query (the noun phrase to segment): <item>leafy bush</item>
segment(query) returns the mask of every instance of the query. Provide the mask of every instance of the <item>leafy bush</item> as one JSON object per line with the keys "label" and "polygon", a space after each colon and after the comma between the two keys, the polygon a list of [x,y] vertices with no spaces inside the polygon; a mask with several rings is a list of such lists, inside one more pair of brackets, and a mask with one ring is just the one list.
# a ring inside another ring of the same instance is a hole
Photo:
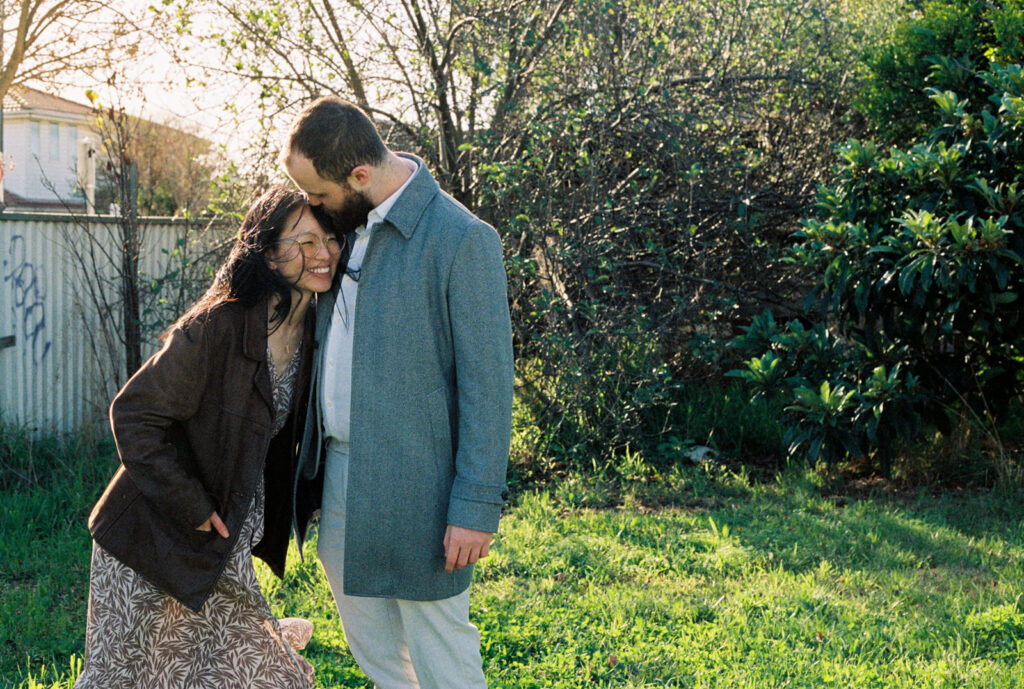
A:
{"label": "leafy bush", "polygon": [[613,468],[628,448],[652,458],[666,455],[690,438],[679,404],[684,387],[700,386],[720,373],[721,343],[766,304],[797,304],[804,288],[789,269],[769,261],[780,238],[789,238],[801,211],[812,201],[815,182],[826,178],[831,141],[850,132],[840,114],[851,96],[855,33],[863,38],[873,32],[874,14],[851,20],[835,4],[786,2],[751,5],[730,0],[719,10],[704,3],[579,3],[580,15],[563,27],[564,50],[539,66],[531,81],[551,94],[507,115],[520,123],[514,152],[504,140],[482,135],[476,149],[482,181],[476,207],[504,236],[524,415],[517,419],[517,433],[531,439],[522,452],[536,457],[538,467]]}
{"label": "leafy bush", "polygon": [[[920,10],[906,13],[904,19],[895,29],[891,40],[868,52],[865,61],[870,72],[858,99],[858,106],[874,125],[878,136],[886,142],[899,142],[928,133],[930,126],[932,105],[925,90],[927,86],[956,92],[960,97],[975,101],[983,99],[988,87],[979,74],[991,61],[1000,64],[1020,63],[1024,58],[1024,0],[1008,0],[994,3],[983,0],[933,0],[920,3]],[[937,64],[944,68],[937,72],[932,69]]]}
{"label": "leafy bush", "polygon": [[807,449],[811,458],[835,461],[851,455],[873,454],[885,470],[896,444],[917,437],[923,422],[948,431],[950,410],[961,410],[986,418],[997,418],[1024,382],[1024,323],[1019,298],[1024,288],[1024,72],[1019,65],[993,66],[976,77],[988,86],[987,98],[970,100],[948,91],[929,90],[938,121],[926,140],[907,149],[884,153],[874,144],[851,140],[839,149],[840,164],[835,184],[818,192],[819,217],[808,219],[788,259],[818,278],[813,298],[821,305],[823,323],[809,328],[795,321],[780,329],[769,315],[756,319],[732,345],[749,358],[744,368],[732,373],[749,381],[757,393],[780,394],[787,400],[787,426],[792,450]]}
{"label": "leafy bush", "polygon": [[840,337],[820,323],[808,328],[797,319],[780,326],[767,310],[729,344],[750,358],[744,368],[726,374],[747,380],[755,398],[782,399],[784,406],[781,418],[788,453],[833,463],[851,456],[865,456],[876,450],[876,458],[884,471],[888,471],[899,439],[915,437],[919,431],[917,408],[921,400],[918,380],[898,363],[891,371],[881,363],[868,370],[872,360],[866,349],[855,341]]}

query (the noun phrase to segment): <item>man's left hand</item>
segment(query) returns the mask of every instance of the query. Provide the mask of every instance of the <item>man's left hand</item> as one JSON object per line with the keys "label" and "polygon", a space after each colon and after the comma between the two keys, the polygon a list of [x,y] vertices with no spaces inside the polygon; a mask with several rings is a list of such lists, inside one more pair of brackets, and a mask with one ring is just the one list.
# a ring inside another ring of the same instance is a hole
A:
{"label": "man's left hand", "polygon": [[467,565],[474,563],[488,554],[489,546],[493,534],[488,532],[475,530],[448,524],[444,539],[444,544],[446,560],[446,572],[451,572],[456,569],[461,569]]}

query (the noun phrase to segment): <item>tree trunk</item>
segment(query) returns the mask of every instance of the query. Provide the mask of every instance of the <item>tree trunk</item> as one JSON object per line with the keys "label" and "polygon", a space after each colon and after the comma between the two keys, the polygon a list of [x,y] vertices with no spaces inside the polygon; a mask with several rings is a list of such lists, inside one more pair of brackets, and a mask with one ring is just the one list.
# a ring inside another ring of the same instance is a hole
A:
{"label": "tree trunk", "polygon": [[122,294],[126,374],[128,379],[141,367],[141,334],[139,296],[139,264],[140,244],[137,209],[137,163],[130,162],[122,178],[121,188],[123,193],[120,217],[122,242],[121,290]]}

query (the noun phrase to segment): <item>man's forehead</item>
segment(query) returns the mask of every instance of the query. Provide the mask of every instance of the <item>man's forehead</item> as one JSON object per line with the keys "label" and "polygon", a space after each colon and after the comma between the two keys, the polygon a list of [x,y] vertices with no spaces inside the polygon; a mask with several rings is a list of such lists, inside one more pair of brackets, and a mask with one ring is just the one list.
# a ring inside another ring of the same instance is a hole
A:
{"label": "man's forehead", "polygon": [[319,176],[311,165],[307,165],[295,164],[291,161],[286,161],[285,165],[288,175],[296,185],[305,193],[315,195],[321,195],[330,192],[330,183]]}
{"label": "man's forehead", "polygon": [[300,153],[292,152],[283,158],[282,161],[286,169],[292,175],[298,175],[302,177],[318,177],[314,163],[307,157]]}

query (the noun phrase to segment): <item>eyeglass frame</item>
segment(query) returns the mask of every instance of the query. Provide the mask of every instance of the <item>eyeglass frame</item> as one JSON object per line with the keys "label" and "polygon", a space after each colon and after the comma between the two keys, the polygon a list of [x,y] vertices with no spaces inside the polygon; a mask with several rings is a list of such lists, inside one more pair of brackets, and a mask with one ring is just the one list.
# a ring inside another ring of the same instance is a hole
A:
{"label": "eyeglass frame", "polygon": [[[339,256],[343,249],[341,241],[333,235],[323,238],[311,232],[301,234],[300,237],[309,237],[313,239],[313,244],[314,248],[312,252],[307,252],[302,245],[304,241],[297,238],[288,238],[275,241],[273,245],[279,250],[288,252],[293,248],[297,248],[302,255],[307,258],[313,258],[319,253],[321,248],[325,248],[330,256]],[[332,251],[331,244],[335,247]]]}

